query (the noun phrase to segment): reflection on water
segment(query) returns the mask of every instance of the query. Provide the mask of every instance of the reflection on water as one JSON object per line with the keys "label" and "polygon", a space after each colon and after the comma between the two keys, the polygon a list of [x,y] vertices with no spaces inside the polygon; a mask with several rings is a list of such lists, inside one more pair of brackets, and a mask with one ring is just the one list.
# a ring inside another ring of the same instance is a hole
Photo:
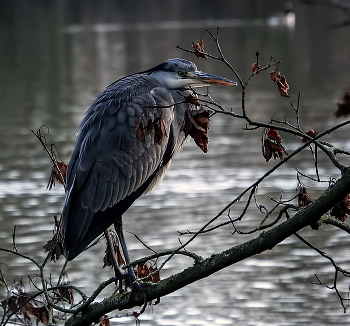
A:
{"label": "reflection on water", "polygon": [[[279,26],[271,27],[265,22],[278,11],[277,1],[269,1],[270,6],[259,5],[254,1],[241,2],[241,7],[230,2],[201,2],[179,2],[165,5],[156,0],[149,8],[124,3],[96,6],[91,2],[73,9],[69,3],[54,1],[48,6],[22,4],[16,10],[10,2],[4,3],[0,28],[0,221],[1,246],[11,248],[13,228],[16,224],[16,243],[20,251],[39,259],[44,257],[42,247],[51,236],[54,215],[62,209],[64,194],[60,185],[48,192],[46,188],[50,166],[48,158],[31,132],[44,124],[50,127],[48,142],[55,142],[64,160],[68,161],[75,139],[74,132],[89,105],[104,87],[124,75],[149,68],[171,57],[182,57],[196,61],[199,69],[234,79],[223,66],[210,60],[197,60],[175,48],[178,43],[188,48],[201,37],[203,29],[220,25],[222,47],[227,57],[244,79],[248,77],[256,51],[260,51],[262,62],[267,63],[271,55],[283,61],[279,69],[288,77],[294,104],[298,93],[302,93],[301,117],[304,130],[311,128],[321,131],[337,122],[333,115],[335,103],[348,83],[350,44],[348,30],[327,30],[333,14],[324,8],[296,7],[296,29]],[[342,310],[335,294],[331,291],[312,284],[315,272],[327,284],[332,285],[332,268],[328,262],[291,237],[270,251],[237,264],[162,299],[161,304],[141,317],[142,325],[320,325],[348,324],[350,319]],[[125,228],[139,237],[157,251],[178,246],[177,230],[197,230],[255,180],[264,174],[275,162],[265,163],[261,153],[261,131],[244,131],[242,121],[217,115],[211,120],[209,152],[204,155],[192,142],[178,155],[165,179],[153,193],[138,200],[125,216]],[[251,80],[247,95],[247,109],[252,119],[268,121],[272,118],[294,120],[294,113],[287,100],[281,98],[265,73]],[[277,199],[283,190],[284,199],[295,196],[296,180],[294,167],[308,174],[314,174],[311,154],[306,151],[269,177],[258,189],[257,203],[272,208],[268,195]],[[111,276],[111,270],[102,268],[103,243],[73,260],[68,269],[70,280],[90,294],[96,284]],[[306,228],[301,234],[331,255],[345,268],[349,269],[349,237],[336,229],[322,227],[318,232]],[[205,256],[242,242],[249,236],[231,236],[232,228],[228,227],[198,238],[188,249]],[[16,279],[37,272],[26,260],[0,253],[1,262],[11,267],[10,272],[1,264],[1,269]],[[239,113],[240,106],[239,89],[212,87],[211,92],[217,101]],[[188,258],[180,257],[172,260],[161,273],[166,277],[192,263]],[[246,231],[257,225],[263,216],[253,207],[238,227]],[[126,234],[131,256],[137,258],[150,253],[130,234]],[[336,132],[328,140],[345,149],[349,146],[347,132]],[[320,171],[325,179],[339,175],[321,155]],[[285,146],[289,152],[301,145],[298,140],[284,135]],[[325,186],[313,184],[310,192],[315,198]],[[236,217],[245,203],[243,199],[230,214]],[[61,263],[49,265],[49,272],[58,273]],[[205,39],[208,51],[216,50],[209,39]],[[341,279],[340,286],[345,293],[349,283]],[[117,321],[132,324],[126,317]],[[155,3],[165,10],[154,10]],[[225,213],[218,221],[228,220]],[[108,289],[100,298],[112,291]]]}

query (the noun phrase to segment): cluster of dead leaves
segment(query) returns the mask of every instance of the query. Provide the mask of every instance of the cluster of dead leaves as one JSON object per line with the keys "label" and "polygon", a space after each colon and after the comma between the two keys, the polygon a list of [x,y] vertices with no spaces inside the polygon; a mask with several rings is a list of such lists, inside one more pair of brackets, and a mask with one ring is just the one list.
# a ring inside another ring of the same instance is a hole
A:
{"label": "cluster of dead leaves", "polygon": [[[271,71],[270,73],[270,77],[273,82],[277,84],[278,90],[281,96],[284,97],[290,97],[289,93],[288,95],[289,86],[284,75],[280,74],[282,73],[278,71]],[[259,74],[260,70],[262,69],[259,63],[259,56],[260,56],[259,52],[256,52],[256,62],[253,63],[251,67],[251,72],[254,74]],[[263,69],[265,70],[267,67]]]}
{"label": "cluster of dead leaves", "polygon": [[210,118],[211,111],[205,109],[201,107],[197,109],[198,108],[193,108],[201,105],[195,95],[191,94],[185,97],[185,102],[188,103],[185,113],[185,119],[182,126],[182,130],[186,136],[189,135],[193,138],[198,147],[200,147],[204,153],[207,153],[208,137],[208,133]]}
{"label": "cluster of dead leaves", "polygon": [[350,113],[350,89],[345,92],[344,96],[340,99],[338,103],[337,102],[338,108],[336,112],[335,111],[335,116],[338,118],[343,117],[347,117]]}
{"label": "cluster of dead leaves", "polygon": [[267,163],[273,156],[275,160],[278,156],[282,162],[283,159],[283,153],[288,156],[288,154],[285,149],[282,145],[282,140],[279,134],[275,129],[272,128],[271,127],[267,133],[265,138],[263,138],[262,149],[263,156]]}
{"label": "cluster of dead leaves", "polygon": [[156,283],[160,281],[160,275],[158,270],[157,272],[157,269],[155,265],[151,265],[148,263],[139,263],[137,266],[137,277],[140,278],[145,282],[149,282]]}
{"label": "cluster of dead leaves", "polygon": [[[38,308],[34,307],[30,307],[27,312],[35,317],[36,317],[37,322],[37,326],[39,322],[43,323],[44,325],[48,325],[49,323],[49,315],[48,311],[49,307],[45,306],[43,306]],[[54,318],[52,321],[55,323]]]}
{"label": "cluster of dead leaves", "polygon": [[[330,211],[330,215],[343,222],[344,222],[348,215],[350,215],[350,194],[348,194],[348,195],[335,205]],[[298,203],[299,207],[305,207],[309,205],[312,201],[310,196],[307,192],[305,186],[299,183],[298,188]]]}
{"label": "cluster of dead leaves", "polygon": [[331,216],[333,216],[337,219],[343,222],[344,222],[347,217],[347,215],[350,215],[350,195],[348,195],[336,205],[332,208],[331,213],[330,211]]}
{"label": "cluster of dead leaves", "polygon": [[143,124],[141,120],[137,123],[135,127],[136,129],[136,137],[144,143],[145,143],[145,134],[148,135],[154,130],[154,144],[155,144],[161,145],[162,143],[163,137],[167,135],[163,119],[159,117],[154,120],[155,121],[149,120],[146,126],[143,126]]}
{"label": "cluster of dead leaves", "polygon": [[67,274],[64,273],[60,282],[59,286],[57,290],[58,293],[56,293],[58,300],[61,301],[61,300],[70,303],[68,304],[73,304],[74,302],[73,290],[70,288],[66,286],[71,284],[68,278]]}
{"label": "cluster of dead leaves", "polygon": [[191,42],[193,43],[192,47],[194,48],[194,54],[199,58],[203,58],[207,59],[207,55],[206,55],[203,53],[200,52],[204,52],[204,41],[201,39],[199,43],[197,43]]}
{"label": "cluster of dead leaves", "polygon": [[270,74],[271,80],[275,82],[277,84],[279,93],[283,97],[290,97],[289,93],[288,95],[289,86],[284,75],[283,75],[279,72],[275,71],[271,71]]}
{"label": "cluster of dead leaves", "polygon": [[[45,325],[49,325],[49,313],[50,307],[48,306],[35,307],[33,304],[34,303],[34,299],[32,295],[28,294],[25,290],[22,280],[21,280],[14,284],[11,290],[11,295],[6,299],[0,302],[3,309],[8,311],[9,313],[13,313],[21,320],[19,316],[23,316],[24,321],[23,321],[25,325],[31,325],[31,320],[30,315],[35,316],[37,326],[39,322],[43,323]],[[54,324],[56,322],[53,320]]]}

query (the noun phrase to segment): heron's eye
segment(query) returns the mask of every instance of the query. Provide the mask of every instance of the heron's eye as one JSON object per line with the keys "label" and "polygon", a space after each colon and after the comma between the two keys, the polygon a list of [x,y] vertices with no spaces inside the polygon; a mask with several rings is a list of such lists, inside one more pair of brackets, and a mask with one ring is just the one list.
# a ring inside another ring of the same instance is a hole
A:
{"label": "heron's eye", "polygon": [[178,74],[180,77],[185,78],[187,75],[187,73],[183,71],[179,71]]}

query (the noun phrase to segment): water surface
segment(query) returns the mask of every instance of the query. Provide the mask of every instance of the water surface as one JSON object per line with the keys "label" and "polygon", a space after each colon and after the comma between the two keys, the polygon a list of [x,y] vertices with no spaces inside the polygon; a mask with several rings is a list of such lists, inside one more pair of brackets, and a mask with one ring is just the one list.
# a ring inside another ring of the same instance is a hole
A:
{"label": "water surface", "polygon": [[[261,53],[260,61],[267,64],[271,56],[282,61],[280,68],[289,80],[291,99],[281,98],[266,73],[253,77],[247,92],[247,111],[253,119],[268,122],[270,118],[296,120],[290,102],[296,103],[297,95],[301,91],[301,120],[303,128],[322,131],[338,122],[333,115],[337,101],[349,83],[349,62],[350,44],[348,29],[328,30],[327,25],[340,17],[328,8],[296,6],[296,28],[268,24],[269,17],[276,16],[281,4],[276,1],[268,1],[270,6],[264,6],[255,1],[246,1],[241,6],[235,2],[189,2],[181,1],[167,4],[157,1],[148,6],[113,3],[100,5],[88,1],[75,6],[66,2],[52,1],[45,5],[29,5],[24,1],[15,7],[11,2],[3,2],[0,35],[0,223],[1,247],[12,248],[12,232],[16,224],[16,244],[21,253],[41,259],[45,256],[42,247],[52,235],[53,216],[61,211],[64,199],[64,189],[58,185],[49,192],[46,188],[50,167],[49,159],[31,132],[44,124],[49,126],[48,143],[54,142],[64,160],[68,162],[76,136],[74,132],[90,104],[105,87],[122,76],[149,68],[171,57],[181,57],[195,61],[201,70],[236,79],[223,65],[211,60],[200,60],[175,48],[178,44],[187,47],[201,38],[204,29],[221,25],[220,38],[223,52],[244,80],[249,77],[256,50]],[[350,318],[343,312],[335,293],[312,283],[316,281],[315,272],[327,285],[332,285],[333,269],[327,261],[291,237],[272,250],[237,264],[163,298],[160,304],[141,316],[142,325],[333,325],[349,324]],[[179,243],[177,231],[197,230],[253,182],[274,165],[277,161],[265,162],[261,154],[261,131],[244,131],[245,121],[217,115],[211,120],[209,151],[206,155],[192,142],[178,155],[160,186],[151,194],[136,201],[125,216],[125,229],[136,234],[151,247],[158,251],[177,247]],[[283,198],[293,198],[297,184],[295,168],[314,175],[312,155],[306,151],[271,176],[258,188],[257,203],[271,208],[273,204],[268,196],[278,199],[283,190]],[[89,294],[99,283],[112,275],[111,269],[102,269],[103,244],[99,244],[70,263],[68,270],[70,280]],[[334,257],[343,268],[349,269],[349,236],[331,227],[322,226],[320,230],[305,229],[300,233],[314,244]],[[205,257],[246,240],[247,236],[232,235],[232,226],[198,238],[187,248]],[[32,265],[22,259],[0,253],[0,261],[12,268],[0,267],[12,278],[17,280],[37,271]],[[240,88],[214,87],[210,88],[212,96],[225,107],[240,113]],[[192,264],[188,258],[178,257],[169,262],[160,276],[164,278]],[[243,231],[255,227],[263,217],[253,205],[239,226]],[[150,254],[131,234],[127,234],[130,253],[134,259]],[[349,149],[348,128],[326,137],[338,146]],[[320,172],[324,179],[340,176],[323,155],[320,155]],[[300,140],[284,134],[283,141],[288,153],[300,146]],[[316,198],[326,186],[309,183],[311,195]],[[63,261],[49,264],[48,272],[58,273]],[[349,281],[340,279],[340,288],[346,296]],[[206,50],[215,52],[215,45],[206,37]],[[243,200],[230,214],[237,217],[244,204]],[[134,324],[131,318],[120,318],[115,323]],[[225,213],[219,221],[228,220]]]}

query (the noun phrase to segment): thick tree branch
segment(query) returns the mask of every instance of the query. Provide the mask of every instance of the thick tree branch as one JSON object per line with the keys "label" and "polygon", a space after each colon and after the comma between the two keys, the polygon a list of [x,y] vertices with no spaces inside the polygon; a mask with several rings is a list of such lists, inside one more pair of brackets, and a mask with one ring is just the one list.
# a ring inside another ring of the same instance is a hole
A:
{"label": "thick tree branch", "polygon": [[[268,231],[262,233],[257,237],[240,245],[233,247],[218,254],[215,254],[187,269],[155,284],[148,284],[146,289],[149,300],[152,300],[164,296],[203,278],[207,277],[220,270],[266,250],[270,250],[279,243],[301,229],[315,222],[329,210],[342,198],[348,194],[350,185],[350,169],[345,169],[341,178],[332,186],[325,191],[316,201],[297,213],[291,218]],[[118,294],[106,299],[100,303],[95,303],[86,308],[84,311],[68,319],[65,326],[82,326],[87,325],[93,321],[98,321],[100,317],[109,312],[117,309],[121,310],[143,305],[144,298],[143,293],[137,292],[129,299],[130,293]]]}

